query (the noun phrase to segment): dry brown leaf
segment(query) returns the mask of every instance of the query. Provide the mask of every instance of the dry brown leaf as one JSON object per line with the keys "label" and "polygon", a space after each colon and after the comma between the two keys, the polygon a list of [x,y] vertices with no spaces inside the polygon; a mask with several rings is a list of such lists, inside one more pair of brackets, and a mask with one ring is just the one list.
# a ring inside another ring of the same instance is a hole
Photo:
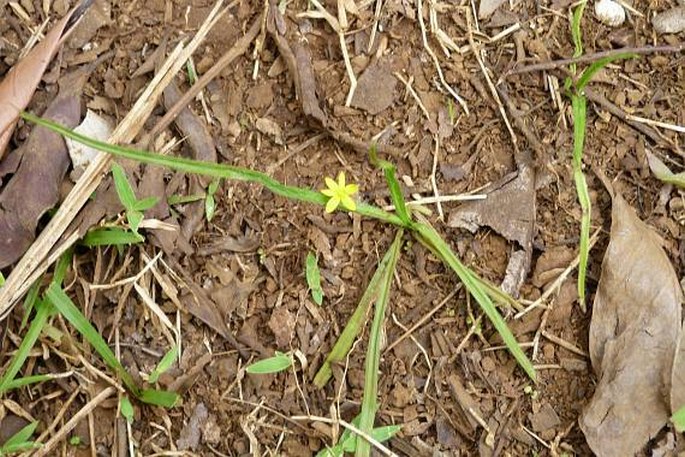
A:
{"label": "dry brown leaf", "polygon": [[29,103],[48,65],[54,56],[57,50],[70,33],[74,29],[75,21],[80,18],[93,1],[86,0],[71,10],[59,21],[55,25],[45,38],[37,45],[18,63],[11,69],[0,84],[0,159],[2,159],[4,152],[13,132],[20,113]]}
{"label": "dry brown leaf", "polygon": [[535,219],[535,175],[534,168],[525,161],[521,162],[517,176],[497,189],[489,193],[487,199],[474,201],[466,203],[450,214],[447,226],[463,228],[475,232],[479,227],[488,226],[510,241],[515,242],[519,245],[510,258],[502,288],[509,293],[516,296],[530,269]]}
{"label": "dry brown leaf", "polygon": [[594,303],[589,340],[591,361],[598,378],[596,391],[580,417],[579,422],[589,445],[598,456],[634,456],[668,421],[670,414],[669,396],[672,365],[681,326],[682,291],[674,270],[662,247],[662,242],[658,235],[639,219],[619,194],[613,198],[612,221],[610,242],[604,257],[599,285]]}
{"label": "dry brown leaf", "polygon": [[[42,215],[58,202],[59,189],[70,162],[66,144],[60,135],[38,126],[31,133],[26,143],[22,146],[21,161],[12,177],[0,193],[0,269],[17,261],[35,239],[35,233],[38,222]],[[75,127],[78,123],[81,115],[80,102],[80,91],[93,68],[89,66],[77,70],[63,77],[60,83],[60,92],[43,114],[45,118],[53,120],[69,127]]]}

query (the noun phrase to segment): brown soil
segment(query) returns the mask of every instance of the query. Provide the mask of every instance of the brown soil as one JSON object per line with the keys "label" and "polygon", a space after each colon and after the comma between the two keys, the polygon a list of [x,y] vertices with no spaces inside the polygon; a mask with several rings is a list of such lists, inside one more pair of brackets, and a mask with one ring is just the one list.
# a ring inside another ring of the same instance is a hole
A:
{"label": "brown soil", "polygon": [[[216,215],[190,238],[190,250],[162,257],[187,281],[194,281],[217,306],[249,359],[244,359],[229,341],[184,308],[180,314],[183,349],[181,362],[161,377],[160,386],[180,388],[183,405],[169,410],[136,404],[131,436],[140,455],[171,455],[179,449],[198,455],[312,455],[332,442],[332,426],[289,417],[306,415],[330,417],[333,405],[348,422],[357,414],[362,396],[367,331],[327,387],[319,391],[311,381],[355,307],[378,262],[395,235],[392,227],[339,212],[325,216],[320,208],[276,197],[256,185],[224,181],[218,189]],[[327,130],[345,134],[335,140],[317,121],[304,115],[290,72],[270,34],[265,34],[255,79],[253,45],[202,92],[214,124],[208,126],[222,162],[271,172],[274,179],[320,190],[324,178],[345,170],[348,181],[360,184],[360,199],[382,206],[391,204],[383,177],[345,137],[369,143],[376,134],[389,147],[385,154],[413,184],[404,193],[432,196],[434,137],[441,141],[435,181],[441,195],[460,194],[498,181],[517,170],[518,158],[509,132],[472,51],[446,57],[434,37],[428,39],[452,88],[469,104],[469,116],[445,93],[422,39],[413,1],[383,1],[374,46],[367,52],[375,2],[360,2],[360,17],[351,16],[347,44],[359,85],[351,107],[344,107],[349,85],[337,37],[324,20],[296,17],[307,8],[307,1],[288,2],[285,22],[287,42],[304,44],[311,57],[319,103],[327,119]],[[533,386],[506,351],[484,316],[481,333],[468,337],[470,317],[482,315],[476,304],[460,291],[424,325],[382,357],[377,424],[404,424],[387,446],[399,455],[590,455],[576,420],[593,391],[594,378],[588,358],[542,336],[534,361],[539,367],[539,382]],[[568,98],[561,110],[551,102],[548,76],[563,86],[564,69],[509,75],[500,85],[527,132],[517,123],[512,127],[521,155],[532,154],[537,176],[532,268],[519,292],[522,299],[534,300],[577,254],[580,213],[571,172],[572,129]],[[79,41],[77,35],[63,48],[38,91],[31,110],[39,113],[55,93],[59,75],[110,50],[114,54],[94,71],[83,93],[83,103],[116,122],[128,111],[151,74],[131,77],[165,38],[172,44],[195,31],[212,6],[210,2],[193,0],[126,2],[109,2],[111,18]],[[593,206],[593,227],[608,227],[611,200],[593,170],[605,173],[643,219],[658,230],[679,276],[683,272],[682,205],[680,192],[663,186],[649,174],[644,148],[677,158],[683,137],[662,129],[658,143],[591,101],[588,106],[585,164]],[[132,373],[149,373],[169,346],[161,325],[129,287],[86,293],[89,283],[103,283],[133,275],[143,267],[142,250],[152,258],[160,249],[151,243],[124,251],[76,249],[70,294],[104,336],[117,335],[122,360]],[[492,37],[517,21],[522,29],[488,45],[479,33],[475,37],[494,83],[513,67],[573,55],[567,16],[568,1],[518,2],[512,12],[507,1],[495,15],[479,24],[482,33]],[[682,53],[644,56],[604,70],[591,86],[593,93],[629,113],[681,125],[685,124],[685,79]],[[101,361],[61,319],[52,321],[54,328],[71,336],[58,344],[43,335],[46,358],[36,353],[22,374],[76,370],[83,374],[13,392],[0,401],[9,414],[13,402],[41,422],[40,432],[53,422],[65,401],[75,396],[57,427],[78,411],[105,383],[76,358],[78,354],[105,371]],[[390,344],[458,287],[457,279],[418,243],[409,243],[401,256],[386,323],[385,340]],[[473,234],[438,220],[434,204],[431,221],[466,263],[495,284],[503,280],[511,253],[521,247],[485,227]],[[127,431],[117,416],[116,401],[101,405],[88,419],[68,435],[80,437],[81,446],[63,444],[54,455],[126,455]],[[574,271],[555,296],[552,311],[545,316],[544,332],[587,352],[589,315],[578,308]],[[225,53],[263,11],[263,2],[238,2],[208,36],[193,60],[200,75]],[[598,23],[589,7],[582,24],[586,53],[659,42],[646,18],[636,17],[615,30]],[[0,75],[10,68],[30,33],[11,8],[1,2]],[[250,362],[292,349],[301,350],[309,365],[302,371],[260,376],[245,375],[240,369]],[[469,44],[465,9],[449,5],[439,12],[440,27],[461,47]],[[311,302],[304,277],[304,260],[309,250],[318,254],[326,299],[320,308]],[[532,341],[541,325],[542,309],[510,322],[520,343]],[[22,335],[19,325],[23,313],[18,306],[8,321],[8,336],[0,360],[4,367]],[[591,305],[607,236],[603,234],[591,253],[587,302]],[[178,310],[152,279],[145,278],[161,307],[173,321]],[[429,120],[393,72],[409,80],[429,114]],[[42,23],[41,2],[20,2],[34,7],[32,26]],[[197,100],[190,105],[197,118],[206,123],[203,105]],[[487,431],[464,409],[472,405],[488,426]],[[459,203],[442,203],[446,222]],[[161,105],[150,119],[148,129],[165,113]],[[664,1],[639,6],[645,15]],[[55,2],[54,9],[63,14],[70,2]],[[178,286],[184,306],[192,296]],[[179,74],[178,85],[187,91],[187,78]],[[336,1],[323,2],[335,16]],[[184,180],[177,193],[192,192]],[[185,144],[176,153],[191,154]],[[115,309],[121,316],[115,333]],[[29,126],[14,136],[19,142]],[[181,137],[173,125],[167,133]],[[228,239],[223,248],[208,248]]]}

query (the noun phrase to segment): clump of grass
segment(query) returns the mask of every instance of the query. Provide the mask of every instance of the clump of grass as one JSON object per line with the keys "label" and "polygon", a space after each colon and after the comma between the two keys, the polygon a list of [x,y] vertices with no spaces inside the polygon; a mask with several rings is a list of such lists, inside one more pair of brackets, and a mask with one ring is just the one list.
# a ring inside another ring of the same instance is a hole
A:
{"label": "clump of grass", "polygon": [[[532,364],[520,347],[493,303],[482,281],[469,269],[461,263],[449,246],[429,224],[412,220],[403,199],[399,184],[394,176],[394,166],[389,162],[377,159],[376,152],[373,147],[370,153],[371,161],[383,170],[395,208],[394,214],[377,207],[361,202],[355,204],[354,212],[372,218],[406,229],[438,255],[449,268],[453,270],[476,300],[502,337],[510,352],[525,372],[533,381],[537,378]],[[261,185],[275,194],[294,200],[310,203],[325,207],[331,199],[320,192],[309,189],[286,185],[265,174],[254,170],[222,164],[205,162],[184,158],[166,156],[101,142],[79,134],[58,124],[23,111],[22,116],[25,120],[40,125],[83,144],[119,157],[135,160],[147,164],[162,166],[180,171],[233,180],[253,182]],[[344,211],[353,211],[343,206]]]}
{"label": "clump of grass", "polygon": [[0,448],[0,457],[7,456],[21,452],[28,451],[40,447],[40,444],[30,440],[38,425],[38,421],[34,421],[24,427],[8,439]]}

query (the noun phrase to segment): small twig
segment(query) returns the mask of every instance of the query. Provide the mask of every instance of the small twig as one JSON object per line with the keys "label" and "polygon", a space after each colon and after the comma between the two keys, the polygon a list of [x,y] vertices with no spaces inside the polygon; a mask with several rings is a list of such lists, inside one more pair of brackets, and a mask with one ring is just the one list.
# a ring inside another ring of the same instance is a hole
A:
{"label": "small twig", "polygon": [[55,447],[57,445],[66,437],[71,430],[73,430],[80,421],[89,414],[99,405],[116,392],[116,389],[112,387],[108,387],[101,392],[90,401],[77,413],[57,432],[40,448],[32,455],[35,457],[42,457],[50,454]]}
{"label": "small twig", "polygon": [[606,57],[615,56],[621,54],[629,53],[641,55],[646,55],[656,53],[676,53],[685,51],[685,43],[680,43],[675,45],[650,46],[638,47],[628,47],[588,54],[575,58],[570,58],[534,64],[517,69],[513,69],[506,72],[501,76],[502,80],[510,76],[524,73],[548,70],[568,66],[572,64],[595,62]]}
{"label": "small twig", "polygon": [[402,82],[405,86],[406,90],[414,99],[418,105],[424,115],[429,122],[430,120],[430,116],[426,108],[422,102],[420,98],[412,86],[413,78],[412,76],[407,80],[403,78],[399,72],[394,72],[393,75]]}
{"label": "small twig", "polygon": [[439,218],[439,220],[444,221],[444,214],[443,210],[442,205],[439,199],[440,196],[437,184],[436,176],[438,163],[439,159],[440,143],[439,135],[436,134],[434,137],[435,143],[432,168],[431,175],[430,179],[432,188],[436,201]]}
{"label": "small twig", "polygon": [[626,114],[627,119],[640,123],[660,127],[669,130],[675,131],[681,133],[685,133],[685,127],[681,126],[660,121],[653,120],[646,118],[629,114]]}
{"label": "small twig", "polygon": [[389,352],[391,350],[401,342],[408,337],[427,321],[461,290],[461,283],[452,291],[439,303],[428,313],[422,317],[413,325],[401,336],[386,348],[383,352],[384,354]]}

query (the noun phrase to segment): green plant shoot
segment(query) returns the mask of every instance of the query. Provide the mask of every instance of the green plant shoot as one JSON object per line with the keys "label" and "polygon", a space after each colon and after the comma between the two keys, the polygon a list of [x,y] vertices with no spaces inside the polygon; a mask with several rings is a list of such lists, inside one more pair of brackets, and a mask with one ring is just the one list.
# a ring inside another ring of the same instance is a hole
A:
{"label": "green plant shoot", "polygon": [[294,363],[292,355],[289,353],[283,353],[276,351],[275,356],[258,361],[246,367],[246,372],[250,374],[271,374],[283,371],[291,367]]}
{"label": "green plant shoot", "polygon": [[321,306],[323,302],[323,291],[321,285],[320,271],[317,262],[317,257],[311,252],[309,252],[306,258],[305,274],[307,283],[311,293],[312,298],[317,305]]}

